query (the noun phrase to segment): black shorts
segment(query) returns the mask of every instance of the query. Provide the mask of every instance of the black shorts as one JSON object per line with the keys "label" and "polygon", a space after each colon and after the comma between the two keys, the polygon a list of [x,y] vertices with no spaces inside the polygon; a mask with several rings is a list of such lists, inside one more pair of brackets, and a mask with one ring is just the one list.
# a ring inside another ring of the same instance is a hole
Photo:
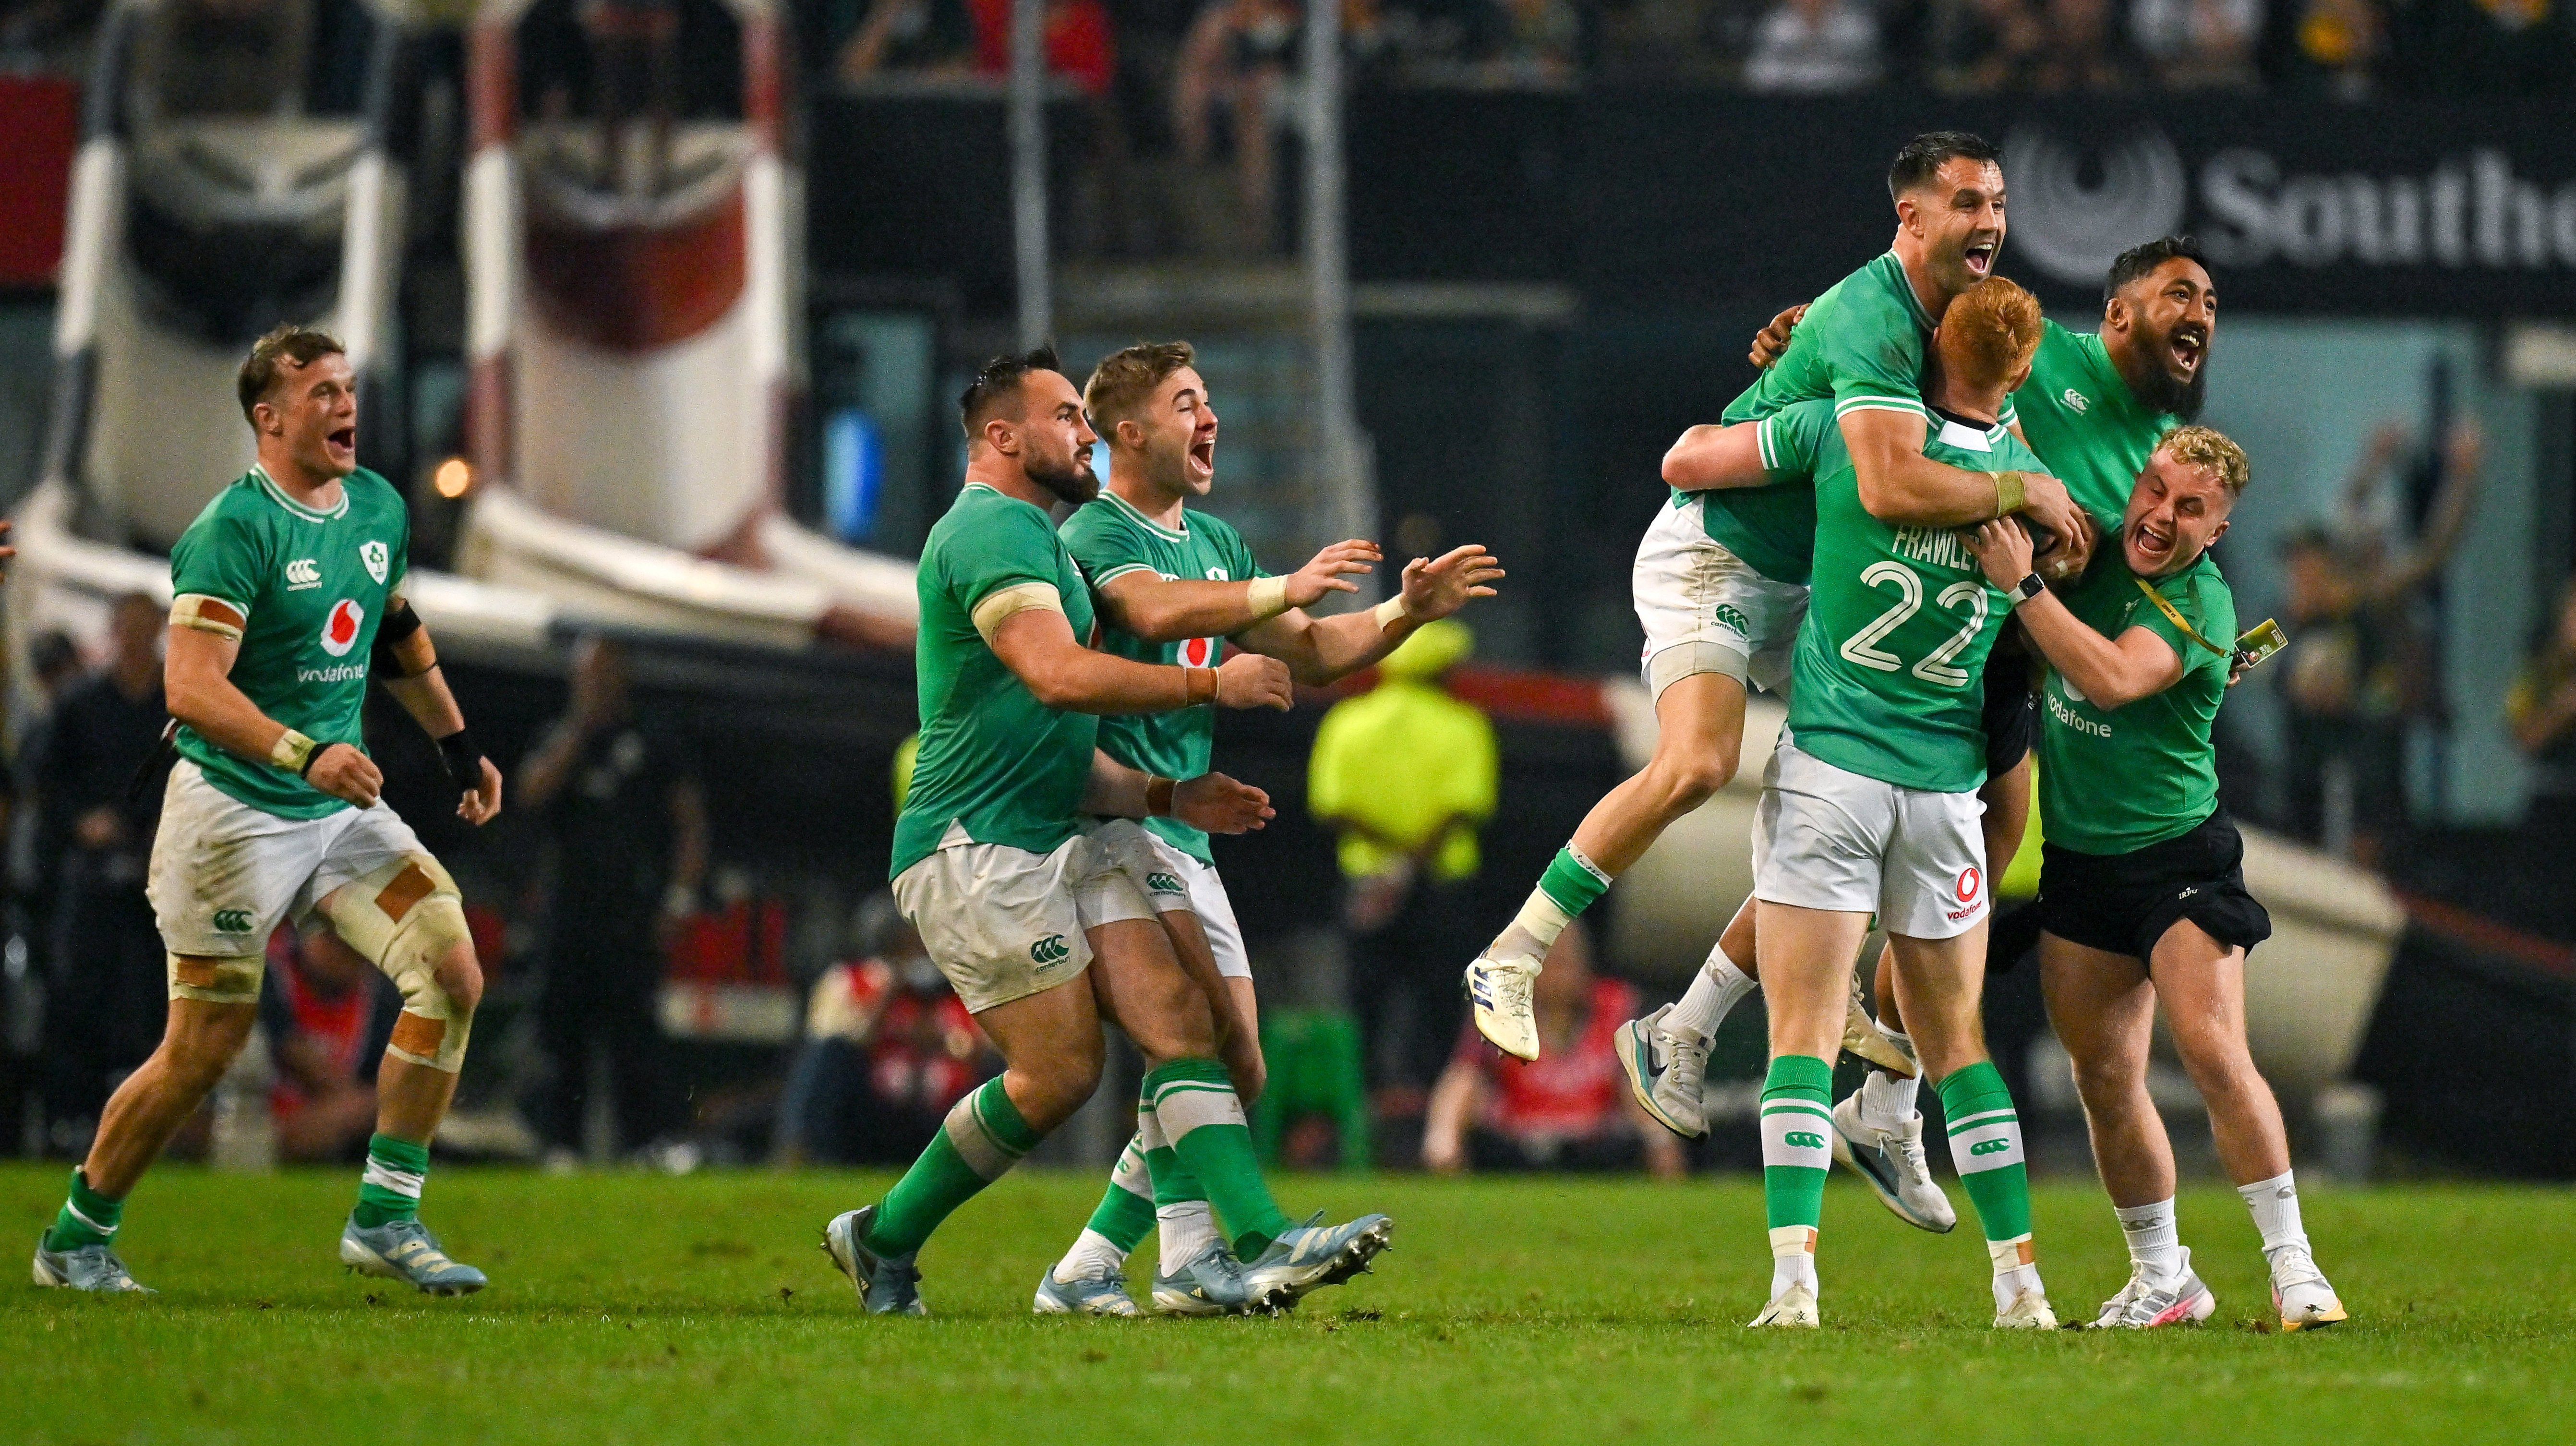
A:
{"label": "black shorts", "polygon": [[2176,923],[2188,918],[2220,943],[2250,950],[2273,932],[2267,911],[2245,888],[2242,873],[2243,843],[2236,826],[2220,812],[2180,836],[2122,855],[2092,855],[2046,843],[2037,911],[2042,929],[2077,945],[2147,960],[2163,935]]}
{"label": "black shorts", "polygon": [[1989,659],[1983,673],[1982,723],[1986,740],[1986,766],[1989,778],[2000,777],[2019,764],[2035,745],[2037,725],[2037,696],[2032,685],[2031,660],[2016,647],[2008,652],[2000,643]]}

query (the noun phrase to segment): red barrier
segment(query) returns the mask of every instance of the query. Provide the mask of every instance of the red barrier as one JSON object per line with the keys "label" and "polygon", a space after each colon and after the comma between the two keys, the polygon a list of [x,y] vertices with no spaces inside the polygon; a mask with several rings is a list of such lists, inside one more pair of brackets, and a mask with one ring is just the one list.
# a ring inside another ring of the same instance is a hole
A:
{"label": "red barrier", "polygon": [[0,76],[0,148],[0,288],[51,288],[62,253],[71,170],[78,141],[79,88],[72,80],[47,76]]}

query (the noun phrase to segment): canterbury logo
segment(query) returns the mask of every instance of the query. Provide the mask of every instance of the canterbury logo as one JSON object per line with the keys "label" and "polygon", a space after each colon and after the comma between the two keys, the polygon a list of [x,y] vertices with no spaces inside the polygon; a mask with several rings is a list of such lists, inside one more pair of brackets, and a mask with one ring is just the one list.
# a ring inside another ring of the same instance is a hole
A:
{"label": "canterbury logo", "polygon": [[2089,412],[2089,398],[2070,387],[2063,392],[2063,399],[2066,406],[2080,414]]}
{"label": "canterbury logo", "polygon": [[2007,1151],[2013,1147],[2010,1138],[1998,1137],[1979,1142],[1970,1147],[1969,1153],[1972,1157],[1989,1155]]}
{"label": "canterbury logo", "polygon": [[288,590],[301,590],[319,586],[322,581],[316,560],[311,559],[297,559],[287,563],[284,572]]}
{"label": "canterbury logo", "polygon": [[1181,894],[1186,892],[1184,885],[1175,877],[1166,872],[1149,872],[1147,881],[1150,890],[1159,893]]}
{"label": "canterbury logo", "polygon": [[1061,934],[1054,934],[1038,940],[1030,946],[1029,953],[1033,961],[1041,965],[1055,964],[1069,958],[1070,948]]}
{"label": "canterbury logo", "polygon": [[1783,1134],[1784,1144],[1795,1147],[1809,1149],[1820,1149],[1825,1147],[1826,1142],[1821,1134],[1808,1131],[1794,1131]]}
{"label": "canterbury logo", "polygon": [[212,916],[213,927],[218,932],[230,934],[247,933],[252,930],[252,914],[246,909],[233,908],[218,910]]}
{"label": "canterbury logo", "polygon": [[1749,621],[1743,613],[1731,604],[1720,603],[1713,610],[1714,620],[1737,632],[1741,636],[1750,638],[1751,630]]}

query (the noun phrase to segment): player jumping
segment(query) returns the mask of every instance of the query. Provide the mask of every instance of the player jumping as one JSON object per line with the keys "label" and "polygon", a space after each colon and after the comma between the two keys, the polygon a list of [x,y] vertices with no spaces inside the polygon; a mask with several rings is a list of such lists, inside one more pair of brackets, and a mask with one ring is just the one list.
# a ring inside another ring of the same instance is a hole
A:
{"label": "player jumping", "polygon": [[2015,595],[2015,610],[2052,668],[2044,684],[2040,784],[2047,829],[2039,905],[2042,982],[2052,1023],[2071,1055],[2097,1164],[2131,1251],[2132,1276],[2093,1321],[2096,1326],[2149,1328],[2208,1318],[2217,1303],[2178,1241],[2172,1146],[2147,1088],[2149,1046],[2159,1002],[2183,1064],[2206,1101],[2219,1158],[2253,1213],[2270,1269],[2275,1309],[2285,1331],[2329,1325],[2347,1318],[2303,1231],[2280,1109],[2249,1055],[2243,1009],[2246,955],[2272,931],[2267,913],[2243,885],[2241,836],[2220,807],[2211,725],[2227,691],[2237,629],[2232,593],[2207,549],[2223,535],[2250,473],[2243,451],[2211,429],[2187,425],[2165,434],[2137,477],[2118,532],[2119,547],[2062,599],[2032,584],[2028,540],[2012,528],[1980,528],[1974,547],[1987,578]]}
{"label": "player jumping", "polygon": [[1096,756],[1097,714],[1164,712],[1202,705],[1286,708],[1292,695],[1286,665],[1248,652],[1218,665],[1150,665],[1084,647],[1096,621],[1088,587],[1051,523],[1051,503],[1086,504],[1099,492],[1088,462],[1095,437],[1050,348],[988,363],[960,400],[969,458],[964,490],[929,536],[918,568],[921,741],[889,868],[898,905],[1005,1062],[1004,1073],[960,1100],[912,1167],[879,1203],[838,1215],[826,1225],[824,1247],[871,1314],[923,1314],[915,1255],[945,1217],[1009,1169],[1092,1094],[1103,1066],[1102,1019],[1118,1021],[1148,1061],[1140,1116],[1205,1190],[1266,1305],[1357,1270],[1386,1243],[1392,1222],[1374,1214],[1337,1227],[1292,1224],[1269,1195],[1225,1064],[1208,998],[1182,967],[1133,867],[1084,831],[1085,816],[1178,813],[1199,827],[1249,827],[1266,798],[1214,773],[1179,781],[1124,769]]}
{"label": "player jumping", "polygon": [[[1064,542],[1090,581],[1102,622],[1100,648],[1144,663],[1205,665],[1229,638],[1243,649],[1283,660],[1300,684],[1325,685],[1378,662],[1424,622],[1450,615],[1504,576],[1494,559],[1474,544],[1404,567],[1399,594],[1371,610],[1317,619],[1303,610],[1336,591],[1356,591],[1347,575],[1368,572],[1380,555],[1376,544],[1355,540],[1331,544],[1293,576],[1264,575],[1238,533],[1220,518],[1185,505],[1213,487],[1218,418],[1188,342],[1132,345],[1102,360],[1085,387],[1086,408],[1111,453],[1109,486],[1063,525]],[[1152,1296],[1165,1312],[1199,1315],[1221,1312],[1237,1265],[1215,1228],[1206,1195],[1148,1119],[1122,1155],[1090,1224],[1039,1284],[1034,1307],[1040,1313],[1136,1314],[1120,1270],[1148,1228],[1158,1228],[1161,1261]],[[1183,939],[1182,957],[1209,959],[1222,1053],[1244,1102],[1258,1096],[1264,1077],[1251,972],[1233,910],[1203,830],[1166,815],[1144,821],[1154,859],[1148,896]],[[1115,762],[1160,778],[1190,778],[1210,768],[1216,719],[1212,707],[1196,706],[1165,713],[1104,719],[1099,746]]]}
{"label": "player jumping", "polygon": [[483,1272],[449,1258],[417,1216],[432,1138],[449,1105],[483,985],[456,884],[381,797],[383,776],[364,748],[362,714],[370,668],[437,744],[468,822],[480,826],[500,811],[502,775],[477,749],[441,673],[428,632],[404,598],[409,518],[402,497],[384,478],[356,466],[357,392],[341,343],[323,332],[288,326],[259,338],[238,372],[238,398],[255,436],[258,465],[215,497],[174,546],[165,690],[178,727],[147,889],[168,955],[170,1007],[163,1041],[109,1101],[93,1144],[33,1262],[37,1284],[101,1291],[141,1291],[111,1247],[130,1190],[222,1076],[252,1030],[270,934],[284,918],[319,914],[398,986],[404,1003],[377,1076],[378,1118],[356,1203],[338,1244],[346,1265],[439,1295],[469,1294],[487,1283]]}

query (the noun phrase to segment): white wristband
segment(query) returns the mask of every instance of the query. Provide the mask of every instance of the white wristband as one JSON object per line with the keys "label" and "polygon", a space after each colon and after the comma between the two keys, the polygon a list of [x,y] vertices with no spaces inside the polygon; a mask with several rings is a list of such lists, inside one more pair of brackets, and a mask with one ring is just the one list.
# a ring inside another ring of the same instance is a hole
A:
{"label": "white wristband", "polygon": [[1379,604],[1373,611],[1373,615],[1381,631],[1401,620],[1408,620],[1410,616],[1405,607],[1403,598],[1400,594]]}
{"label": "white wristband", "polygon": [[292,728],[287,728],[272,746],[268,760],[272,766],[284,771],[302,775],[311,756],[317,749],[316,741]]}
{"label": "white wristband", "polygon": [[1287,578],[1273,576],[1254,578],[1248,585],[1247,604],[1254,622],[1264,621],[1284,613],[1290,606],[1285,594]]}

